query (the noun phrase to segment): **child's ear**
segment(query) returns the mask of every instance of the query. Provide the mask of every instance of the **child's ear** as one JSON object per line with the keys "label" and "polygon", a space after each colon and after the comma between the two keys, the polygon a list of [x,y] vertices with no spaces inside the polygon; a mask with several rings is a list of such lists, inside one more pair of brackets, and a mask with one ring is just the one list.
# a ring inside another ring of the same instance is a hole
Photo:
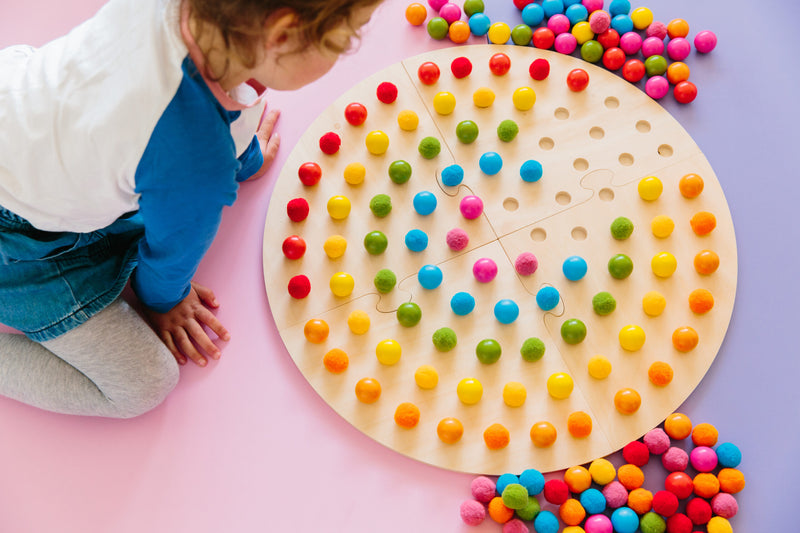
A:
{"label": "child's ear", "polygon": [[288,45],[294,46],[293,41],[297,39],[299,22],[296,13],[288,7],[277,11],[269,16],[264,23],[265,41],[267,48],[280,48]]}

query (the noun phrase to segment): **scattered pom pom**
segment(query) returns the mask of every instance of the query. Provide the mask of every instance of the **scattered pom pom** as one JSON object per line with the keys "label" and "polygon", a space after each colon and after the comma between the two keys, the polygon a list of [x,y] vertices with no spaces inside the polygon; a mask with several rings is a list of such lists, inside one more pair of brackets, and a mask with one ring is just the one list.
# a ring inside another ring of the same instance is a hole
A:
{"label": "scattered pom pom", "polygon": [[476,526],[481,524],[484,520],[486,516],[486,508],[480,502],[473,500],[467,500],[462,503],[460,507],[460,514],[464,523],[471,526]]}
{"label": "scattered pom pom", "polygon": [[650,453],[654,455],[661,455],[669,449],[670,445],[670,439],[666,432],[658,427],[646,433],[643,440]]}
{"label": "scattered pom pom", "polygon": [[341,145],[341,139],[337,133],[331,132],[327,132],[320,138],[319,142],[319,146],[322,152],[328,155],[332,155],[338,152]]}
{"label": "scattered pom pom", "polygon": [[385,104],[389,104],[393,103],[397,99],[398,93],[398,89],[393,83],[389,82],[383,82],[378,85],[376,93],[378,100]]}
{"label": "scattered pom pom", "polygon": [[641,467],[648,464],[650,452],[647,445],[640,441],[633,441],[624,447],[622,451],[623,457],[628,463]]}

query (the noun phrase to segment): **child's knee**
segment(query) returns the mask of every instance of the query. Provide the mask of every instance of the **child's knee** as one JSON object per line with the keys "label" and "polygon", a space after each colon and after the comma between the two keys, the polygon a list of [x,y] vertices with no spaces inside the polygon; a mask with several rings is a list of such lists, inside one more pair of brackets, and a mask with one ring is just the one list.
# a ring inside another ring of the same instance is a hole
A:
{"label": "child's knee", "polygon": [[109,398],[117,409],[119,418],[131,418],[145,413],[159,406],[176,386],[179,379],[179,367],[173,356],[163,345],[157,356],[151,358],[129,377],[129,387],[115,398]]}

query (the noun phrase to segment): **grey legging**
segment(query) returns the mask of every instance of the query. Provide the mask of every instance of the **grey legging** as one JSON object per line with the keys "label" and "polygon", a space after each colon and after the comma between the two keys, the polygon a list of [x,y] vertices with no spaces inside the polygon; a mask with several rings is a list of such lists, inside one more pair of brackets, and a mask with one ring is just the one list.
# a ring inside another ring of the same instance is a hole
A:
{"label": "grey legging", "polygon": [[0,333],[0,395],[43,409],[60,413],[120,418],[130,418],[150,410],[160,404],[177,383],[179,375],[178,366],[172,354],[145,322],[125,301],[119,299],[78,327],[56,338],[39,344],[20,334]]}

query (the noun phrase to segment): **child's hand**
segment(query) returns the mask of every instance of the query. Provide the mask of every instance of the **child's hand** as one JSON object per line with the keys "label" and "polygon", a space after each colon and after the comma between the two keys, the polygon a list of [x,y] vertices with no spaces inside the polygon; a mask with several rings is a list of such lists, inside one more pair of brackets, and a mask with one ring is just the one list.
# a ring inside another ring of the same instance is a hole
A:
{"label": "child's hand", "polygon": [[273,130],[280,115],[280,110],[270,110],[265,116],[256,134],[256,136],[261,147],[263,158],[263,163],[260,169],[247,181],[252,181],[259,178],[265,174],[275,159],[280,145],[280,135]]}
{"label": "child's hand", "polygon": [[186,364],[187,356],[201,367],[207,365],[207,359],[196,347],[200,348],[213,359],[217,360],[220,356],[220,351],[213,343],[202,326],[207,325],[221,339],[226,341],[230,339],[230,335],[208,308],[217,308],[219,305],[212,291],[207,288],[192,282],[190,292],[185,299],[166,313],[158,313],[152,310],[146,309],[146,313],[157,334],[172,353],[180,365]]}

